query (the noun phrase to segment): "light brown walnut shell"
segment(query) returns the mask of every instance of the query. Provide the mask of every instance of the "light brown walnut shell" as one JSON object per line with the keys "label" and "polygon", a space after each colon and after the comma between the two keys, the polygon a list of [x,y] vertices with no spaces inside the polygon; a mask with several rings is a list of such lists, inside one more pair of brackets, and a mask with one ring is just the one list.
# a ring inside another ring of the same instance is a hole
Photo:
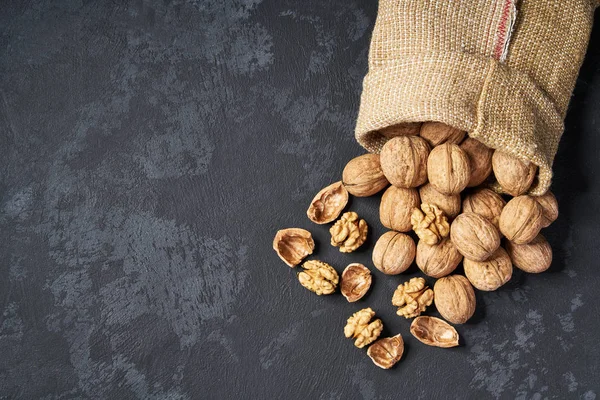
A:
{"label": "light brown walnut shell", "polygon": [[335,220],[347,205],[349,196],[347,191],[341,181],[338,181],[322,189],[313,199],[307,211],[307,215],[310,220],[318,224],[323,224],[331,222]]}
{"label": "light brown walnut shell", "polygon": [[446,215],[437,206],[429,204],[423,203],[421,205],[421,209],[415,208],[411,217],[411,221],[414,231],[421,240],[428,244],[437,244],[439,241],[448,236],[450,229]]}
{"label": "light brown walnut shell", "polygon": [[444,348],[449,348],[459,346],[459,336],[455,328],[446,322],[438,318],[429,316],[419,316],[413,320],[410,327],[410,331],[413,336],[426,345]]}
{"label": "light brown walnut shell", "polygon": [[524,244],[530,242],[537,236],[544,224],[543,208],[534,197],[526,195],[522,195],[512,199],[507,203],[502,212],[499,221],[499,228],[503,235],[509,240],[517,244]]}
{"label": "light brown walnut shell", "polygon": [[498,231],[493,224],[483,217],[474,213],[462,213],[452,222],[450,236],[452,241],[458,250],[466,259],[470,259],[476,261],[486,261],[496,250],[500,245],[500,236]]}
{"label": "light brown walnut shell", "polygon": [[421,203],[431,204],[435,205],[444,212],[448,219],[454,219],[461,211],[461,199],[460,194],[450,195],[446,195],[438,191],[429,183],[419,188],[419,192]]}
{"label": "light brown walnut shell", "polygon": [[417,316],[424,311],[433,301],[434,292],[426,285],[426,281],[421,277],[415,277],[398,286],[393,295],[392,302],[394,306],[398,307],[397,314],[406,318],[412,318]]}
{"label": "light brown walnut shell", "polygon": [[375,314],[375,312],[370,308],[366,308],[356,312],[347,320],[347,324],[344,328],[344,333],[346,337],[355,339],[355,346],[358,348],[362,348],[376,340],[379,336],[383,328],[382,320],[378,319],[371,321]]}
{"label": "light brown walnut shell", "polygon": [[380,134],[387,138],[393,138],[399,136],[418,135],[420,131],[422,123],[405,123],[401,124],[393,125],[379,130]]}
{"label": "light brown walnut shell", "polygon": [[362,264],[358,263],[352,263],[345,268],[342,274],[340,288],[342,295],[346,298],[348,302],[355,302],[362,298],[369,291],[372,281],[372,276],[370,270]]}
{"label": "light brown walnut shell", "polygon": [[374,363],[374,364],[383,369],[389,369],[395,365],[402,357],[404,350],[404,343],[401,334],[392,337],[379,339],[372,344],[367,350],[367,354]]}
{"label": "light brown walnut shell", "polygon": [[529,162],[521,160],[509,154],[496,150],[492,157],[492,163],[493,171],[497,181],[505,192],[513,196],[518,196],[524,194],[530,187],[536,175],[537,170],[537,166]]}
{"label": "light brown walnut shell", "polygon": [[401,273],[410,267],[415,258],[416,248],[415,244],[412,238],[406,234],[393,231],[388,231],[379,238],[374,247],[372,255],[372,261],[376,268],[385,274],[390,275],[396,275]]}
{"label": "light brown walnut shell", "polygon": [[453,324],[462,324],[471,318],[475,311],[476,305],[475,294],[473,288],[467,278],[461,275],[452,275],[438,279],[434,286],[434,296],[435,306],[444,319]]}
{"label": "light brown walnut shell", "polygon": [[437,190],[442,193],[448,195],[453,195],[458,194],[466,188],[470,178],[470,162],[466,153],[456,144],[445,143],[434,148],[431,152],[427,161],[427,173],[430,184]]}
{"label": "light brown walnut shell", "polygon": [[439,122],[425,122],[421,127],[420,132],[420,136],[428,142],[430,146],[434,147],[444,143],[460,144],[466,135],[466,132],[443,123]]}
{"label": "light brown walnut shell", "polygon": [[412,229],[411,216],[414,208],[420,206],[420,198],[417,190],[410,188],[399,188],[391,185],[384,193],[381,199],[380,206],[380,220],[383,226],[390,229],[401,232],[407,232]]}
{"label": "light brown walnut shell", "polygon": [[339,282],[339,277],[335,269],[328,264],[317,260],[309,260],[302,265],[303,271],[298,274],[299,281],[302,286],[318,295],[326,295],[334,293]]}
{"label": "light brown walnut shell", "polygon": [[439,278],[448,275],[454,271],[462,260],[463,257],[449,238],[445,238],[437,244],[433,245],[429,245],[423,241],[419,241],[417,245],[416,258],[416,264],[425,275],[435,278]]}
{"label": "light brown walnut shell", "polygon": [[506,202],[498,193],[486,188],[480,188],[469,194],[464,199],[462,205],[463,212],[471,212],[479,215],[490,221],[499,230],[499,219]]}
{"label": "light brown walnut shell", "polygon": [[366,222],[364,219],[360,219],[356,212],[345,212],[342,216],[330,229],[331,239],[331,245],[335,247],[339,247],[339,251],[345,253],[349,253],[354,251],[364,243],[366,239],[368,231],[368,227]]}
{"label": "light brown walnut shell", "polygon": [[551,246],[543,236],[540,233],[536,238],[527,244],[517,244],[510,242],[506,242],[506,249],[514,265],[525,272],[532,273],[540,273],[545,271],[551,266],[553,257]]}
{"label": "light brown walnut shell", "polygon": [[381,167],[385,176],[392,185],[405,188],[410,188],[417,187],[423,184],[427,181],[427,159],[429,155],[429,146],[425,140],[417,136],[400,136],[388,140],[382,148],[380,155],[381,159]]}
{"label": "light brown walnut shell", "polygon": [[473,286],[478,289],[484,291],[494,291],[509,281],[512,275],[513,268],[511,260],[507,252],[500,246],[488,260],[481,262],[465,259],[463,264],[465,274]]}
{"label": "light brown walnut shell", "polygon": [[492,171],[492,158],[494,150],[488,147],[476,139],[468,137],[460,145],[461,149],[467,154],[470,162],[470,179],[467,187],[476,187],[483,183],[490,175]]}
{"label": "light brown walnut shell", "polygon": [[288,229],[279,230],[276,234],[273,243],[273,248],[281,259],[290,267],[294,267],[302,262],[302,260],[313,252],[315,244],[310,232],[306,230],[298,228],[286,228]]}
{"label": "light brown walnut shell", "polygon": [[343,170],[342,179],[343,184],[349,193],[357,197],[366,197],[374,195],[384,189],[389,183],[383,174],[380,162],[380,156],[377,154],[364,154],[349,161]]}
{"label": "light brown walnut shell", "polygon": [[559,214],[558,203],[556,198],[552,192],[548,191],[546,194],[535,198],[542,207],[543,213],[543,222],[542,226],[543,228],[547,227],[551,224],[557,219]]}

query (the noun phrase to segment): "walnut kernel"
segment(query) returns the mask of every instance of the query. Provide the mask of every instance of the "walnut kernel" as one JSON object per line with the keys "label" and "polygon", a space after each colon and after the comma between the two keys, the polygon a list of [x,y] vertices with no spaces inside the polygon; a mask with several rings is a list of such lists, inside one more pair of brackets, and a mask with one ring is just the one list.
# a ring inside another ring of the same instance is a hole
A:
{"label": "walnut kernel", "polygon": [[359,348],[362,348],[376,340],[379,336],[384,326],[379,318],[371,322],[371,319],[374,317],[375,313],[371,308],[365,308],[355,313],[347,320],[347,324],[344,328],[344,333],[346,338],[351,338],[355,339],[354,345]]}
{"label": "walnut kernel", "polygon": [[318,295],[327,295],[335,292],[339,279],[337,272],[329,264],[316,260],[309,260],[302,265],[303,271],[298,274],[299,281],[302,286]]}
{"label": "walnut kernel", "polygon": [[425,279],[420,277],[416,277],[398,286],[393,295],[392,302],[393,305],[398,307],[397,314],[406,318],[412,318],[417,316],[427,308],[433,302],[434,293],[426,284]]}
{"label": "walnut kernel", "polygon": [[426,243],[432,245],[437,243],[444,238],[448,236],[450,229],[446,215],[436,206],[431,204],[423,203],[421,205],[421,209],[415,208],[411,216],[411,221],[413,229],[420,239]]}
{"label": "walnut kernel", "polygon": [[331,239],[331,245],[335,247],[339,247],[340,252],[347,253],[352,252],[362,245],[365,242],[368,231],[368,227],[366,221],[363,219],[359,219],[357,212],[345,212],[342,216],[330,229]]}

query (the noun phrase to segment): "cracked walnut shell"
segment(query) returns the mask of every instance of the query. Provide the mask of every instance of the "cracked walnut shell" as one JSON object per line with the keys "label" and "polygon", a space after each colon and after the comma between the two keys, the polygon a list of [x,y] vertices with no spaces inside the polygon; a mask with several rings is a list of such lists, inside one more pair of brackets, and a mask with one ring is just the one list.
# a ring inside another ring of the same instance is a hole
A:
{"label": "cracked walnut shell", "polygon": [[383,369],[389,369],[395,365],[402,357],[404,350],[404,342],[401,333],[393,337],[377,339],[367,350],[367,354],[374,363],[374,364]]}
{"label": "cracked walnut shell", "polygon": [[420,197],[418,191],[412,188],[399,188],[391,185],[384,193],[381,199],[379,212],[382,225],[392,230],[400,232],[407,232],[412,229],[411,221],[412,210],[420,205]]}
{"label": "cracked walnut shell", "polygon": [[444,238],[448,236],[450,229],[446,215],[436,206],[431,204],[423,203],[421,205],[421,209],[415,208],[411,216],[411,221],[413,229],[420,239],[426,243],[432,245],[437,243]]}
{"label": "cracked walnut shell", "polygon": [[342,295],[346,298],[348,302],[354,302],[362,298],[368,291],[372,282],[372,276],[370,270],[360,263],[351,263],[344,270],[341,277],[341,283],[340,287]]}
{"label": "cracked walnut shell", "polygon": [[461,275],[453,275],[441,278],[435,283],[433,291],[434,291],[435,306],[442,317],[451,323],[458,324],[464,323],[471,318],[475,311],[476,303],[474,290],[467,278]]}
{"label": "cracked walnut shell", "polygon": [[344,333],[346,338],[351,338],[355,339],[354,345],[358,348],[362,348],[376,340],[379,336],[384,326],[379,318],[371,322],[371,319],[374,317],[375,313],[371,308],[366,308],[356,312],[347,320],[347,324],[344,328]]}
{"label": "cracked walnut shell", "polygon": [[323,262],[315,260],[309,260],[302,265],[303,271],[298,274],[299,281],[302,286],[318,295],[327,295],[335,292],[339,279],[338,275],[334,268]]}
{"label": "cracked walnut shell", "polygon": [[466,259],[470,259],[476,261],[485,261],[493,254],[500,245],[500,236],[498,231],[493,224],[483,217],[477,214],[468,212],[459,215],[452,223],[450,236],[452,241],[458,250]]}
{"label": "cracked walnut shell", "polygon": [[420,277],[416,277],[398,286],[392,297],[392,304],[397,307],[398,307],[397,314],[406,318],[412,318],[417,316],[427,308],[433,302],[434,293],[426,284],[426,280]]}
{"label": "cracked walnut shell", "polygon": [[403,233],[392,231],[388,231],[381,236],[377,241],[374,247],[372,255],[372,261],[376,268],[385,274],[390,275],[396,275],[407,270],[415,258],[416,247],[413,239],[409,236]]}
{"label": "cracked walnut shell", "polygon": [[542,234],[538,234],[538,236],[530,242],[526,244],[517,244],[510,242],[506,242],[506,249],[515,266],[524,271],[530,273],[540,273],[546,271],[551,265],[553,257],[551,247]]}
{"label": "cracked walnut shell", "polygon": [[508,240],[517,244],[525,244],[531,241],[537,236],[545,222],[542,206],[531,196],[524,195],[513,198],[509,201],[504,208],[500,216],[499,223],[500,230]]}
{"label": "cracked walnut shell", "polygon": [[330,229],[331,239],[331,245],[335,247],[339,247],[339,251],[345,253],[349,253],[354,251],[364,243],[366,239],[368,231],[368,227],[366,222],[364,219],[360,219],[356,212],[345,212],[342,216]]}
{"label": "cracked walnut shell", "polygon": [[500,246],[488,260],[481,262],[465,259],[463,264],[465,275],[474,287],[483,291],[494,291],[509,281],[512,275],[513,269],[511,260],[507,252]]}
{"label": "cracked walnut shell", "polygon": [[347,191],[341,181],[338,181],[322,189],[313,199],[307,211],[307,215],[310,220],[318,224],[324,224],[334,221],[340,214],[347,205],[349,196]]}
{"label": "cracked walnut shell", "polygon": [[276,233],[273,243],[273,248],[281,259],[290,267],[294,267],[299,264],[302,260],[313,252],[315,245],[310,232],[299,228],[290,228],[286,229],[280,230]]}
{"label": "cracked walnut shell", "polygon": [[386,187],[389,183],[382,171],[380,161],[380,156],[377,154],[364,154],[353,159],[348,162],[343,171],[342,178],[343,184],[349,193],[357,197],[366,197],[374,195]]}
{"label": "cracked walnut shell", "polygon": [[419,268],[426,275],[435,278],[439,278],[448,275],[454,271],[462,260],[463,257],[449,238],[445,238],[437,244],[433,245],[429,245],[423,241],[418,242],[416,254],[416,263]]}
{"label": "cracked walnut shell", "polygon": [[502,189],[507,193],[513,196],[518,196],[524,194],[530,187],[536,175],[537,170],[537,166],[527,161],[524,161],[506,153],[496,150],[492,157],[492,165],[494,174]]}
{"label": "cracked walnut shell", "polygon": [[449,143],[458,144],[466,137],[466,132],[443,123],[439,122],[424,122],[420,131],[420,136],[426,140],[433,148],[444,143]]}
{"label": "cracked walnut shell", "polygon": [[463,212],[471,212],[479,215],[490,221],[499,230],[499,219],[506,202],[498,193],[486,188],[481,188],[466,196],[463,202]]}
{"label": "cracked walnut shell", "polygon": [[417,136],[400,136],[388,140],[383,146],[380,154],[381,158],[381,167],[385,176],[392,185],[405,188],[412,188],[417,187],[423,184],[427,181],[427,159],[429,155],[430,148],[425,140]]}
{"label": "cracked walnut shell", "polygon": [[449,348],[459,346],[459,336],[455,328],[446,322],[438,318],[429,316],[419,316],[413,320],[410,327],[410,331],[413,336],[426,345],[444,348]]}
{"label": "cracked walnut shell", "polygon": [[460,194],[452,195],[446,195],[438,191],[429,183],[422,186],[419,189],[420,198],[422,203],[431,204],[436,205],[450,219],[455,218],[461,211],[461,199]]}

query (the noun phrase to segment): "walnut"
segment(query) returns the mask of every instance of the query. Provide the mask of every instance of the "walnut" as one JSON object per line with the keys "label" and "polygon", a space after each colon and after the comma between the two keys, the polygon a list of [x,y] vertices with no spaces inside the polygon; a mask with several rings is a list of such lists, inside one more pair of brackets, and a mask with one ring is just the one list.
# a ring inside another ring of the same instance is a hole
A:
{"label": "walnut", "polygon": [[426,345],[444,348],[449,348],[459,346],[459,336],[455,328],[446,322],[438,318],[429,316],[419,316],[413,320],[410,327],[410,331],[413,336]]}
{"label": "walnut", "polygon": [[466,322],[474,314],[476,305],[475,294],[473,288],[465,276],[457,275],[452,275],[438,279],[434,286],[435,306],[444,319],[454,324],[461,324]]}
{"label": "walnut", "polygon": [[430,245],[422,241],[418,242],[416,254],[416,264],[424,274],[434,278],[439,278],[447,275],[453,272],[462,260],[463,257],[449,238],[443,238],[438,244]]}
{"label": "walnut", "polygon": [[431,152],[427,161],[427,173],[430,183],[440,192],[447,195],[458,194],[465,189],[470,180],[470,162],[468,156],[457,144],[446,143],[434,148]]}
{"label": "walnut", "polygon": [[281,259],[290,267],[294,267],[300,263],[306,256],[312,254],[315,245],[310,232],[299,228],[290,228],[286,229],[280,230],[276,233],[273,243],[273,248]]}
{"label": "walnut", "polygon": [[468,155],[470,163],[470,179],[467,187],[476,187],[483,183],[490,175],[492,171],[492,158],[494,150],[488,147],[476,139],[468,137],[460,145],[461,149]]}
{"label": "walnut", "polygon": [[368,228],[366,221],[363,219],[359,219],[357,212],[345,212],[342,216],[330,229],[331,239],[331,245],[335,247],[339,247],[340,252],[347,253],[352,252],[362,245],[365,241],[367,236]]}
{"label": "walnut", "polygon": [[423,138],[433,147],[446,143],[458,144],[464,139],[466,132],[455,128],[440,122],[427,122],[422,125],[420,132],[420,136]]}
{"label": "walnut", "polygon": [[423,184],[427,181],[427,171],[426,167],[429,154],[429,146],[425,140],[417,136],[400,136],[391,139],[384,145],[381,151],[381,167],[384,174],[391,184],[400,187],[406,188],[417,187]]}
{"label": "walnut", "polygon": [[342,179],[343,184],[349,193],[358,197],[365,197],[373,195],[385,188],[389,183],[383,174],[380,163],[380,156],[377,154],[364,154],[349,161],[343,170]]}
{"label": "walnut", "polygon": [[367,350],[367,354],[377,366],[383,369],[389,369],[395,365],[402,357],[404,350],[404,342],[401,333],[393,337],[377,339]]}
{"label": "walnut", "polygon": [[448,236],[450,229],[446,215],[436,206],[431,204],[423,203],[421,206],[421,210],[415,208],[411,216],[411,221],[413,229],[420,239],[429,244],[437,244],[439,241]]}
{"label": "walnut", "polygon": [[558,217],[559,213],[557,200],[553,193],[547,192],[546,194],[535,198],[542,207],[543,217],[543,222],[542,226],[543,228],[547,227],[555,221]]}
{"label": "walnut", "polygon": [[411,215],[414,208],[419,206],[420,202],[419,192],[415,189],[409,188],[399,188],[391,185],[384,193],[381,199],[380,206],[380,220],[383,226],[396,231],[403,232],[407,232],[411,230]]}
{"label": "walnut", "polygon": [[537,237],[527,244],[517,244],[510,242],[506,242],[506,249],[515,266],[524,271],[530,273],[540,273],[546,271],[551,265],[553,256],[551,247],[542,234],[538,234]]}
{"label": "walnut", "polygon": [[318,224],[323,224],[331,222],[335,220],[346,206],[348,202],[348,192],[340,180],[322,189],[313,199],[307,211],[307,215],[310,220]]}
{"label": "walnut", "polygon": [[463,264],[465,275],[474,287],[483,291],[494,291],[510,280],[513,269],[510,257],[502,247],[499,247],[488,260],[481,262],[465,259]]}
{"label": "walnut", "polygon": [[379,318],[371,322],[371,319],[374,317],[375,313],[371,308],[365,308],[355,313],[347,320],[347,324],[344,328],[344,333],[346,338],[351,338],[356,339],[354,343],[357,348],[362,348],[376,340],[379,336],[384,326]]}
{"label": "walnut", "polygon": [[341,284],[340,286],[342,295],[346,298],[348,302],[354,302],[362,298],[368,291],[372,282],[372,278],[370,270],[362,264],[356,263],[351,263],[344,270],[341,277]]}
{"label": "walnut", "polygon": [[492,157],[492,165],[494,174],[499,184],[505,192],[513,196],[519,196],[526,192],[530,187],[536,175],[537,166],[527,161],[524,161],[506,153],[496,150]]}
{"label": "walnut", "polygon": [[309,260],[302,265],[303,271],[298,274],[298,278],[302,286],[318,295],[327,295],[335,292],[339,279],[337,272],[329,264],[316,260]]}
{"label": "walnut", "polygon": [[438,191],[429,183],[422,186],[419,189],[420,198],[422,203],[431,204],[436,205],[441,210],[442,210],[449,219],[455,218],[461,211],[461,199],[460,194],[450,195],[446,195]]}
{"label": "walnut", "polygon": [[466,259],[470,259],[476,261],[485,261],[493,254],[500,245],[500,236],[498,231],[491,222],[477,214],[467,212],[459,215],[452,223],[450,235],[452,241],[458,250]]}
{"label": "walnut", "polygon": [[462,204],[463,212],[471,212],[479,215],[490,221],[499,230],[499,219],[506,202],[498,193],[486,188],[481,188],[466,196]]}
{"label": "walnut", "polygon": [[385,274],[390,275],[395,275],[405,271],[412,263],[415,257],[416,247],[412,238],[406,234],[393,231],[388,231],[379,238],[374,247],[372,257],[372,261],[376,268]]}
{"label": "walnut", "polygon": [[426,285],[425,279],[420,277],[416,277],[398,286],[393,295],[392,302],[393,305],[398,307],[397,314],[406,318],[412,318],[417,316],[427,308],[433,301],[434,292]]}
{"label": "walnut", "polygon": [[534,197],[526,195],[521,195],[510,200],[504,208],[500,216],[499,223],[500,230],[507,239],[517,244],[525,244],[531,241],[537,236],[545,222],[542,206],[536,201]]}
{"label": "walnut", "polygon": [[418,135],[420,131],[422,123],[405,123],[389,126],[383,129],[379,130],[380,134],[387,138],[391,138],[399,136],[412,135]]}

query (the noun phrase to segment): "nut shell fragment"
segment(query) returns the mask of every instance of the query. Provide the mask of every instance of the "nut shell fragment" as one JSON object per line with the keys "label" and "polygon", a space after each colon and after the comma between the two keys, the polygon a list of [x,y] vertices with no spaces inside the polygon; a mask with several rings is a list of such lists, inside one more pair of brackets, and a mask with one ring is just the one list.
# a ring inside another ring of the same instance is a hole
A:
{"label": "nut shell fragment", "polygon": [[279,230],[276,234],[273,243],[273,248],[281,259],[290,267],[294,267],[302,262],[302,260],[313,252],[315,244],[310,232],[306,230],[298,228],[289,228],[287,229]]}
{"label": "nut shell fragment", "polygon": [[322,189],[313,199],[307,211],[307,215],[310,220],[318,224],[324,224],[334,221],[340,214],[346,206],[348,202],[348,192],[340,180]]}
{"label": "nut shell fragment", "polygon": [[345,253],[349,253],[354,251],[364,243],[366,239],[368,231],[368,227],[366,222],[364,219],[360,219],[356,212],[345,212],[342,216],[330,229],[331,239],[331,245],[335,247],[339,247],[339,251]]}
{"label": "nut shell fragment", "polygon": [[483,217],[474,213],[462,213],[452,223],[450,236],[452,241],[458,250],[466,259],[470,259],[476,261],[485,261],[493,254],[500,245],[500,236],[498,231],[493,224]]}
{"label": "nut shell fragment", "polygon": [[404,342],[401,333],[393,337],[377,339],[367,350],[367,354],[377,366],[383,369],[389,369],[395,365],[402,357],[404,350]]}
{"label": "nut shell fragment", "polygon": [[506,249],[515,266],[524,271],[530,273],[540,273],[546,271],[551,265],[553,257],[551,247],[542,234],[539,234],[534,240],[527,244],[517,244],[510,242],[506,242]]}
{"label": "nut shell fragment", "polygon": [[420,316],[414,319],[410,327],[410,331],[413,336],[426,345],[444,348],[449,348],[459,346],[459,336],[456,330],[451,325],[439,318],[427,316]]}
{"label": "nut shell fragment", "polygon": [[365,197],[374,195],[386,187],[389,183],[383,174],[380,162],[380,156],[377,154],[364,154],[353,159],[348,162],[343,171],[342,178],[343,184],[349,193],[357,197]]}
{"label": "nut shell fragment", "polygon": [[434,284],[434,294],[436,308],[443,318],[452,323],[456,324],[460,324],[464,323],[471,318],[475,311],[476,303],[474,290],[467,278],[461,275],[453,275],[441,278]]}
{"label": "nut shell fragment", "polygon": [[450,229],[446,215],[438,207],[434,205],[424,203],[420,205],[422,209],[414,208],[411,218],[413,229],[420,239],[426,243],[431,245],[436,244],[441,240],[449,235]]}
{"label": "nut shell fragment", "polygon": [[384,326],[379,318],[371,322],[371,319],[375,316],[375,312],[370,308],[366,308],[356,312],[347,320],[347,324],[344,328],[344,333],[346,337],[355,339],[354,345],[359,348],[362,348],[376,340],[379,336]]}
{"label": "nut shell fragment", "polygon": [[326,295],[334,293],[339,281],[339,277],[335,269],[326,263],[315,260],[309,260],[302,265],[303,271],[298,274],[299,281],[302,286],[318,295]]}
{"label": "nut shell fragment", "polygon": [[370,270],[362,264],[356,263],[352,263],[345,268],[342,274],[340,287],[342,295],[346,298],[348,302],[354,302],[362,298],[368,291],[372,282],[372,276]]}
{"label": "nut shell fragment", "polygon": [[397,314],[406,318],[412,318],[417,316],[427,308],[433,302],[434,292],[426,285],[426,281],[420,277],[416,277],[398,286],[393,295],[392,302],[394,306],[398,307]]}

